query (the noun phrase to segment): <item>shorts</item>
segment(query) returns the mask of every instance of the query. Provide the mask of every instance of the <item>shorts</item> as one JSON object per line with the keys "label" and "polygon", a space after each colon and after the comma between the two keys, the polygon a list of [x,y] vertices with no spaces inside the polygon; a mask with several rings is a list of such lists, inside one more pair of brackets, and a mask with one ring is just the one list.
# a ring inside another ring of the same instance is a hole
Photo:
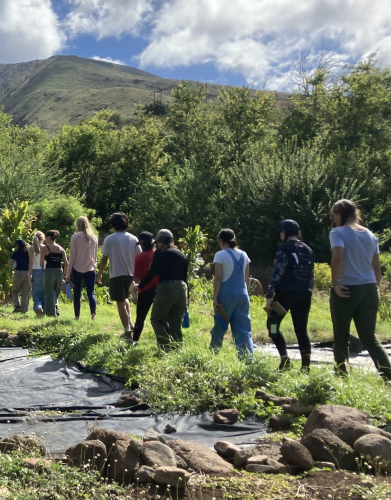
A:
{"label": "shorts", "polygon": [[124,302],[130,295],[129,288],[133,281],[133,276],[125,275],[127,276],[121,276],[110,278],[109,283],[109,291],[111,300],[118,302]]}

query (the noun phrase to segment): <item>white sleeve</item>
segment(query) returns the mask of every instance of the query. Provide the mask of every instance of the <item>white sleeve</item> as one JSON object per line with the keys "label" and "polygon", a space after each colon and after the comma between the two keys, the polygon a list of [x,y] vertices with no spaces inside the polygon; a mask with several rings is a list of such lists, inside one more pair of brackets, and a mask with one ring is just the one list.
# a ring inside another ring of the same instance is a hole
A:
{"label": "white sleeve", "polygon": [[216,263],[223,264],[224,259],[222,254],[224,253],[221,251],[220,251],[216,253],[214,257],[213,263]]}
{"label": "white sleeve", "polygon": [[334,229],[330,232],[330,236],[329,234],[331,249],[332,249],[335,247],[340,247],[344,248],[345,246],[344,241],[340,233],[340,232],[335,229]]}

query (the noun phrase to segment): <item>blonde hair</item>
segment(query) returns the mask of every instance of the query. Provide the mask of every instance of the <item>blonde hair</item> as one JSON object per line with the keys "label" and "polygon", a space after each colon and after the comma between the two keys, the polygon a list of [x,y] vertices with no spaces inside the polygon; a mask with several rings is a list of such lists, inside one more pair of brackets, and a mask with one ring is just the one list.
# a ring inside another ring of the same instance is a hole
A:
{"label": "blonde hair", "polygon": [[43,232],[39,231],[36,231],[34,234],[33,241],[33,245],[32,243],[34,253],[37,255],[40,253],[40,242],[44,241],[45,236]]}
{"label": "blonde hair", "polygon": [[80,216],[77,220],[76,223],[76,227],[78,232],[84,232],[86,238],[89,243],[93,234],[88,218],[84,216]]}

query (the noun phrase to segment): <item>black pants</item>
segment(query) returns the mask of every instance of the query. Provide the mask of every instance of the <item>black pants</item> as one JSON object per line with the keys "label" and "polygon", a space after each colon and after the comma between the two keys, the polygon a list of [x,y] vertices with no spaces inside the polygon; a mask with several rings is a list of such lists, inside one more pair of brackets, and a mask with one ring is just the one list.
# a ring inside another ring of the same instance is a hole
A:
{"label": "black pants", "polygon": [[[307,331],[308,318],[311,306],[311,293],[307,292],[287,291],[277,291],[274,297],[274,300],[279,302],[287,312],[290,311],[295,332],[298,342],[301,354],[304,355],[310,356],[311,352],[311,346]],[[269,331],[269,335],[278,349],[280,356],[287,356],[286,342],[280,329],[280,325],[285,316],[279,316],[278,327],[278,331],[277,335],[270,336],[270,323],[268,318],[267,327]]]}
{"label": "black pants", "polygon": [[137,315],[133,334],[133,340],[138,341],[141,335],[146,317],[153,303],[156,287],[154,287],[143,292],[138,295],[138,300],[136,312]]}

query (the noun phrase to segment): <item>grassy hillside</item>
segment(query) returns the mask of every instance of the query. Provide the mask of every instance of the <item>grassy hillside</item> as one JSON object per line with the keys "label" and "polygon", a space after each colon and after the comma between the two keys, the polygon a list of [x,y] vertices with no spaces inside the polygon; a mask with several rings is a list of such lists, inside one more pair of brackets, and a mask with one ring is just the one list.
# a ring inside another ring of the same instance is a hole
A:
{"label": "grassy hillside", "polygon": [[[20,125],[31,124],[37,125],[51,133],[56,133],[63,124],[76,124],[83,118],[91,116],[95,111],[107,108],[118,110],[127,121],[132,119],[136,104],[148,104],[154,101],[154,89],[156,93],[156,100],[169,102],[171,89],[178,84],[179,80],[165,79],[138,69],[100,61],[72,56],[55,56],[45,60],[14,64],[0,64],[0,102],[4,107],[6,112],[13,114],[15,123]],[[208,83],[209,99],[216,99],[221,86]],[[282,105],[287,102],[289,94],[276,93],[277,99]]]}

